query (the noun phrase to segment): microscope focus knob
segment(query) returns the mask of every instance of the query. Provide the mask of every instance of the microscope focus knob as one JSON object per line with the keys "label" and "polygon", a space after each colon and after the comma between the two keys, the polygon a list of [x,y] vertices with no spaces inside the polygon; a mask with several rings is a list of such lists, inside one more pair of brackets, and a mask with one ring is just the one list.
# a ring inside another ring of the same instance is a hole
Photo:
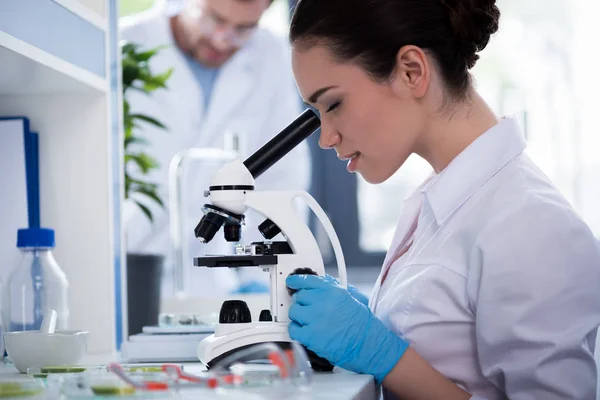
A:
{"label": "microscope focus knob", "polygon": [[[304,275],[318,275],[315,271],[310,268],[297,268],[289,275],[295,275],[299,274]],[[288,287],[287,290],[288,293],[291,297],[298,290],[292,289]]]}
{"label": "microscope focus knob", "polygon": [[265,239],[269,240],[273,238],[282,231],[280,229],[273,221],[269,220],[271,219],[266,219],[265,221],[260,224],[258,228],[260,232]]}
{"label": "microscope focus knob", "polygon": [[262,310],[259,317],[259,321],[262,322],[269,322],[273,321],[272,315],[270,311],[271,310],[265,309],[263,310]]}
{"label": "microscope focus knob", "polygon": [[246,302],[241,300],[226,300],[222,305],[220,312],[219,319],[219,323],[223,324],[230,323],[251,323],[251,315],[250,311]]}

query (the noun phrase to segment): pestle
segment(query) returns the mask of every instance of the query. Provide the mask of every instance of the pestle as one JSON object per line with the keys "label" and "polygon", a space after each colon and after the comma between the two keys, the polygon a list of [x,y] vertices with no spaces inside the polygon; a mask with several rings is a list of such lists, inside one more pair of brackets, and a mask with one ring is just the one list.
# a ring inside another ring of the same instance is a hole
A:
{"label": "pestle", "polygon": [[42,333],[53,334],[55,333],[55,329],[57,320],[57,312],[52,309],[48,309],[44,314],[41,327],[40,330]]}

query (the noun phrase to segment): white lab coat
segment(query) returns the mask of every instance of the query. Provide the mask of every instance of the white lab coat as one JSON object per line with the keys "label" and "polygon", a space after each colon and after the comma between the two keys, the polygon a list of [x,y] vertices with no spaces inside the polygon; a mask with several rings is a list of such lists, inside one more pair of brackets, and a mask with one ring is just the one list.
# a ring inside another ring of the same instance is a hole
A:
{"label": "white lab coat", "polygon": [[391,264],[388,276],[381,286],[381,275],[374,288],[370,305],[376,316],[395,332],[405,337],[414,349],[444,375],[479,399],[543,400],[564,399],[596,399],[597,374],[594,353],[597,328],[600,324],[600,248],[592,232],[545,176],[524,152],[525,143],[514,120],[504,119],[465,149],[440,175],[434,176],[406,200],[393,242],[384,264],[383,274],[416,217],[418,221],[413,243],[407,253]]}
{"label": "white lab coat", "polygon": [[[130,102],[132,111],[147,114],[168,125],[169,133],[145,125],[143,134],[153,144],[149,153],[157,158],[162,168],[149,177],[161,185],[160,192],[164,200],[168,202],[168,168],[172,157],[181,150],[194,147],[224,147],[224,132],[231,131],[241,135],[243,159],[264,144],[301,113],[299,98],[291,70],[289,47],[285,40],[263,29],[259,29],[249,42],[223,66],[213,88],[211,100],[205,114],[202,88],[196,80],[184,56],[176,47],[167,18],[161,7],[155,7],[148,12],[121,21],[122,38],[149,48],[164,45],[170,45],[151,60],[152,71],[161,72],[171,67],[175,70],[168,82],[169,91],[159,90],[151,97],[131,92]],[[202,193],[209,187],[210,176],[219,167],[194,164],[198,168],[185,179],[184,200],[188,206],[185,211],[184,232],[189,233],[187,238],[190,252],[184,255],[190,266],[185,284],[196,294],[207,295],[220,294],[233,288],[238,283],[233,270],[197,268],[192,267],[192,258],[198,255],[232,253],[232,245],[224,242],[222,229],[208,245],[201,245],[194,239],[193,230],[202,216],[201,206],[207,202]],[[303,143],[256,180],[256,190],[287,189],[309,190],[310,158],[307,144]],[[131,251],[161,253],[170,258],[171,247],[168,213],[153,205],[155,222],[152,226],[139,211],[127,221],[128,247]],[[260,277],[267,283],[268,275],[252,267],[241,272],[242,276]],[[258,232],[246,230],[244,243],[261,238]],[[262,221],[255,219],[255,226]]]}

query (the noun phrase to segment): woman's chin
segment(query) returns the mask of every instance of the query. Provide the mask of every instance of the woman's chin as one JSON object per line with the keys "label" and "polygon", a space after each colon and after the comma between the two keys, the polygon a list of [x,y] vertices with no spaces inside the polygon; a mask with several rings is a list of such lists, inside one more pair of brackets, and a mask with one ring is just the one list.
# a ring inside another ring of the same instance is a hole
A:
{"label": "woman's chin", "polygon": [[358,168],[355,172],[360,174],[367,183],[375,185],[383,183],[394,175],[395,171],[390,172],[386,171],[379,170],[375,171],[376,170],[370,170],[366,168]]}
{"label": "woman's chin", "polygon": [[355,172],[359,173],[366,182],[374,185],[382,183],[390,177],[385,177],[380,175],[374,174],[367,171],[358,170]]}

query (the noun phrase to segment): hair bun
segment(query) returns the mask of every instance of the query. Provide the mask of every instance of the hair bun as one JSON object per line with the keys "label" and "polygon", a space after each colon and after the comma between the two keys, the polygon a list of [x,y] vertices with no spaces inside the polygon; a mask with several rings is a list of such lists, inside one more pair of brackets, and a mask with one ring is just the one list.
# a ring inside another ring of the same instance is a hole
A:
{"label": "hair bun", "polygon": [[491,37],[498,29],[500,15],[500,11],[496,5],[496,0],[440,0],[447,10],[449,15],[451,28],[457,44],[457,50],[465,60],[467,68],[471,69],[479,58],[477,53],[483,50],[487,45]]}

